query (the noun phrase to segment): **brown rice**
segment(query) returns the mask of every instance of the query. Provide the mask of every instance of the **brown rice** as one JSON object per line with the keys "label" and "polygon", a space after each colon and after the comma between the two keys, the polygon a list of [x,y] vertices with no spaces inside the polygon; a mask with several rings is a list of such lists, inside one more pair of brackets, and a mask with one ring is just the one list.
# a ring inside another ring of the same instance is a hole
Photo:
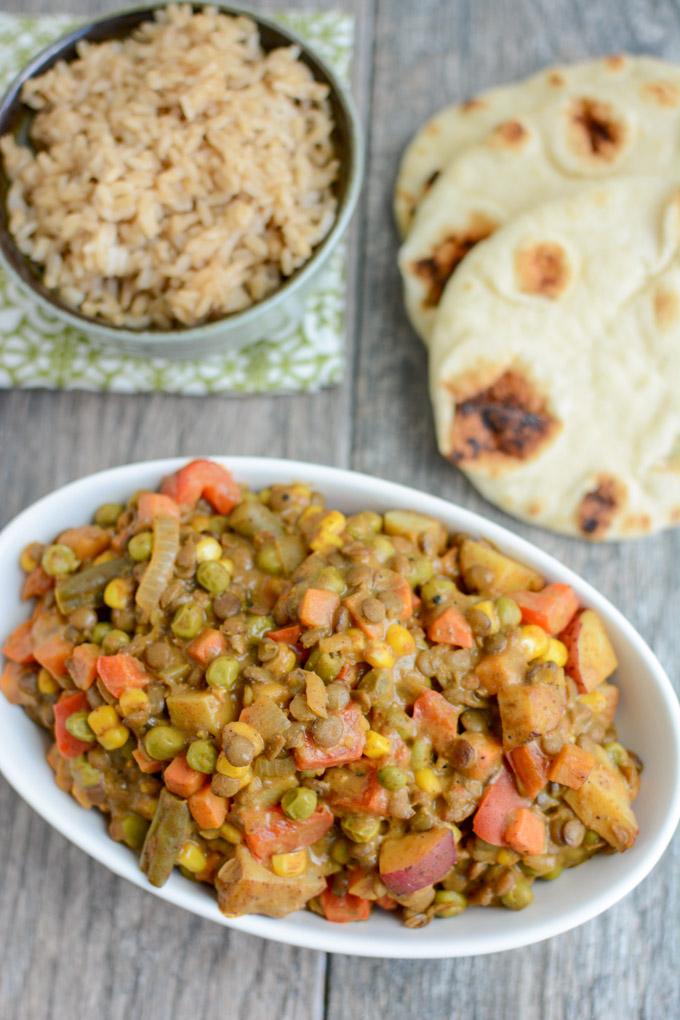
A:
{"label": "brown rice", "polygon": [[87,317],[130,328],[188,326],[241,310],[267,296],[307,260],[333,224],[336,208],[333,187],[339,169],[331,140],[333,125],[327,100],[328,86],[316,82],[294,46],[263,53],[256,24],[248,18],[227,16],[210,7],[196,14],[188,6],[171,6],[159,11],[125,40],[96,44],[80,43],[76,60],[56,64],[50,71],[25,83],[21,99],[37,112],[30,129],[34,150],[5,135],[0,143],[11,185],[8,195],[10,229],[21,251],[43,269],[43,281],[65,303]]}

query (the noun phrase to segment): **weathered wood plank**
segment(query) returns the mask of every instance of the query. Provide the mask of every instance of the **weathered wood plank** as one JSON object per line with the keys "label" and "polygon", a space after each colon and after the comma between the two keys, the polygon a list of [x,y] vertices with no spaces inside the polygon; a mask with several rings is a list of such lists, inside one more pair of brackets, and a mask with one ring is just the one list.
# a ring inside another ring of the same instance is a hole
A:
{"label": "weathered wood plank", "polygon": [[[109,874],[46,826],[0,779],[0,851],[5,879],[0,883],[0,926],[5,933],[0,979],[0,1017],[16,1020],[54,1020],[88,1014],[120,1020],[131,1015],[157,1020],[188,1016],[317,1020],[323,1013],[325,957],[321,954],[296,950],[229,932],[156,901]],[[111,465],[160,456],[206,452],[285,456],[344,465],[350,453],[350,379],[342,387],[313,396],[185,399],[160,395],[132,397],[82,393],[0,392],[0,525],[30,501],[75,477]],[[295,8],[344,8],[358,19],[353,88],[361,110],[367,111],[374,5],[355,0],[297,0]],[[354,281],[359,271],[355,237],[349,266],[348,375],[352,361],[352,339],[356,335]],[[62,9],[58,0],[8,0],[5,7],[26,12]],[[81,13],[118,9],[117,0],[77,0],[64,6]],[[282,4],[267,0],[253,5],[262,10],[276,10]]]}
{"label": "weathered wood plank", "polygon": [[[402,306],[395,256],[398,242],[391,218],[391,190],[401,149],[420,123],[446,101],[464,98],[496,83],[527,75],[548,62],[622,50],[648,50],[673,59],[680,57],[680,9],[669,0],[642,0],[635,4],[574,0],[460,0],[413,4],[378,0],[365,257],[360,314],[361,334],[356,375],[355,424],[352,463],[355,468],[426,489],[476,510],[516,530],[568,563],[613,599],[651,643],[676,681],[680,639],[676,622],[680,611],[680,591],[673,566],[680,556],[680,532],[620,546],[594,547],[520,524],[491,507],[436,452],[427,391],[425,353],[407,323]],[[329,1020],[360,1014],[367,1020],[421,1016],[490,1018],[522,1016],[523,1020],[597,1020],[611,1016],[652,1018],[680,1013],[680,981],[677,970],[680,906],[678,836],[658,868],[636,893],[603,917],[574,932],[532,948],[476,960],[400,964],[335,957],[329,961]]]}

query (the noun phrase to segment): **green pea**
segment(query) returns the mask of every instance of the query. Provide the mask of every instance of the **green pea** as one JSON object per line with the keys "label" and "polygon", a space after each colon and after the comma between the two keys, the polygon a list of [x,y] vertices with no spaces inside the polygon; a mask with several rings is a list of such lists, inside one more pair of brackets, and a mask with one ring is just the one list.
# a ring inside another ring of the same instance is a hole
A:
{"label": "green pea", "polygon": [[430,607],[437,606],[443,603],[447,597],[456,591],[456,585],[449,578],[442,576],[434,576],[421,588],[421,595],[426,605]]}
{"label": "green pea", "polygon": [[514,600],[506,596],[501,596],[496,600],[495,605],[500,625],[502,629],[511,629],[518,626],[521,622],[522,616],[520,608]]}
{"label": "green pea", "polygon": [[506,908],[513,910],[521,910],[527,907],[533,902],[534,896],[530,883],[522,880],[517,880],[514,885],[505,896],[502,897],[501,901]]}
{"label": "green pea", "polygon": [[325,682],[329,682],[335,679],[342,667],[342,660],[340,656],[332,653],[320,653],[316,662],[312,668]]}
{"label": "green pea", "polygon": [[83,755],[71,760],[70,765],[72,774],[81,787],[90,788],[98,785],[102,778],[102,773],[91,765]]}
{"label": "green pea", "polygon": [[240,666],[239,662],[236,658],[229,656],[219,656],[211,661],[206,672],[206,679],[209,686],[228,690],[233,687],[238,677]]}
{"label": "green pea", "polygon": [[144,746],[148,755],[156,761],[165,761],[175,757],[184,749],[186,739],[183,733],[174,726],[159,724],[148,731],[144,739]]}
{"label": "green pea", "polygon": [[88,712],[84,711],[79,711],[69,716],[65,721],[65,728],[70,735],[81,741],[90,743],[95,740],[95,735],[87,721]]}
{"label": "green pea", "polygon": [[150,558],[152,552],[153,542],[153,537],[151,531],[143,531],[131,537],[128,543],[127,549],[130,556],[137,562],[141,562]]}
{"label": "green pea", "polygon": [[281,799],[281,806],[285,814],[290,818],[294,820],[304,820],[310,817],[316,809],[317,803],[317,796],[314,791],[305,787],[297,787],[286,791]]}
{"label": "green pea", "polygon": [[220,594],[229,588],[230,581],[230,574],[226,567],[218,561],[214,560],[209,560],[199,564],[197,569],[196,576],[197,581],[200,586],[211,594]]}
{"label": "green pea", "polygon": [[102,648],[107,654],[114,654],[130,643],[130,636],[121,629],[110,629],[104,636],[101,642]]}
{"label": "green pea", "polygon": [[378,780],[383,787],[390,791],[395,791],[401,789],[405,786],[407,781],[405,773],[396,766],[388,765],[379,769],[377,773]]}
{"label": "green pea", "polygon": [[119,517],[124,511],[123,505],[116,503],[109,503],[101,505],[96,511],[94,518],[96,524],[102,527],[114,527]]}
{"label": "green pea", "polygon": [[604,748],[611,760],[616,766],[623,766],[628,760],[628,755],[626,749],[617,741],[605,744]]}
{"label": "green pea", "polygon": [[430,766],[432,762],[432,745],[430,740],[426,738],[418,738],[413,743],[410,754],[411,767],[415,770],[425,768]]}
{"label": "green pea", "polygon": [[275,628],[275,623],[271,616],[261,616],[250,614],[246,616],[245,624],[247,633],[252,643],[256,643],[269,631]]}
{"label": "green pea", "polygon": [[218,753],[214,745],[209,740],[196,740],[191,743],[186,754],[187,762],[192,769],[201,773],[210,774],[214,772],[217,759]]}
{"label": "green pea", "polygon": [[466,908],[468,904],[467,898],[461,893],[453,890],[438,890],[435,895],[435,914],[439,917],[452,917],[461,914]]}
{"label": "green pea", "polygon": [[140,850],[144,842],[149,826],[149,822],[141,816],[135,813],[131,813],[124,816],[121,822],[121,830],[124,841],[128,847],[134,850]]}
{"label": "green pea", "polygon": [[256,555],[255,560],[257,567],[264,572],[271,575],[280,575],[283,571],[283,567],[277,546],[275,542],[271,541],[264,543],[258,551]]}
{"label": "green pea", "polygon": [[204,629],[206,621],[206,617],[204,609],[198,604],[193,602],[189,602],[182,606],[175,612],[171,625],[171,629],[175,636],[184,639],[190,639],[194,637]]}
{"label": "green pea", "polygon": [[585,834],[583,841],[583,846],[593,846],[601,842],[601,838],[599,834],[593,830],[588,829]]}
{"label": "green pea", "polygon": [[564,869],[562,865],[557,865],[556,867],[547,872],[543,873],[540,877],[544,880],[551,881],[559,877],[562,873]]}
{"label": "green pea", "polygon": [[113,630],[112,626],[109,622],[101,621],[95,625],[92,631],[92,639],[93,643],[101,645],[107,634]]}
{"label": "green pea", "polygon": [[61,544],[54,544],[48,546],[43,553],[41,560],[42,567],[46,574],[52,577],[57,577],[73,573],[81,563],[72,549],[68,546]]}
{"label": "green pea", "polygon": [[366,815],[356,814],[351,814],[342,819],[341,824],[342,829],[349,839],[356,843],[368,843],[378,835],[380,828],[380,819]]}

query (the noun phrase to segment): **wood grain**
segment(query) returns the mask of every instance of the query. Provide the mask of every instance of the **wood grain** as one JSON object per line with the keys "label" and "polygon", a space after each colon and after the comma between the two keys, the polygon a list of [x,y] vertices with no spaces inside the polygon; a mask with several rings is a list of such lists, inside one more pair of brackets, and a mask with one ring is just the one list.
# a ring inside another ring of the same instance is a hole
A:
{"label": "wood grain", "polygon": [[[356,221],[351,273],[348,378],[342,387],[319,395],[281,398],[182,398],[15,392],[0,394],[0,524],[41,494],[80,474],[130,460],[202,451],[283,455],[354,467],[435,492],[511,526],[583,574],[615,602],[647,638],[677,682],[680,653],[679,531],[622,546],[593,547],[515,523],[488,505],[437,454],[430,420],[424,351],[405,321],[395,263],[397,241],[390,214],[391,188],[400,150],[419,123],[439,106],[493,84],[528,74],[546,62],[626,49],[680,59],[680,8],[670,0],[599,0],[349,0],[345,3],[296,0],[295,7],[341,6],[356,13],[358,29],[354,87],[370,133],[367,185]],[[653,876],[622,904],[575,932],[525,950],[472,960],[417,963],[360,960],[299,951],[229,932],[163,904],[116,879],[52,831],[1,782],[0,791],[1,928],[5,933],[0,981],[0,1020],[56,1020],[84,1016],[170,1020],[187,1017],[269,1020],[457,1018],[468,1020],[621,1020],[673,1018],[680,1015],[680,842],[677,837]],[[58,0],[6,0],[6,6],[24,11],[59,9]],[[80,12],[116,9],[118,0],[78,0],[67,5]],[[284,3],[268,0],[253,6],[273,10]]]}

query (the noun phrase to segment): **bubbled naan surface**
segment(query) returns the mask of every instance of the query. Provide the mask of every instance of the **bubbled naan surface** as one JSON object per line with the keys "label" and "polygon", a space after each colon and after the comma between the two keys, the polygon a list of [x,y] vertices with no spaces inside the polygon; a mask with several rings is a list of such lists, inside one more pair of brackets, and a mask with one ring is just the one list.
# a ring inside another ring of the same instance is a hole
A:
{"label": "bubbled naan surface", "polygon": [[565,533],[600,539],[615,539],[648,533],[680,521],[680,184],[663,178],[633,177],[594,185],[529,211],[504,227],[469,254],[449,282],[440,305],[431,342],[431,391],[440,450],[465,472],[483,495],[511,514]]}

